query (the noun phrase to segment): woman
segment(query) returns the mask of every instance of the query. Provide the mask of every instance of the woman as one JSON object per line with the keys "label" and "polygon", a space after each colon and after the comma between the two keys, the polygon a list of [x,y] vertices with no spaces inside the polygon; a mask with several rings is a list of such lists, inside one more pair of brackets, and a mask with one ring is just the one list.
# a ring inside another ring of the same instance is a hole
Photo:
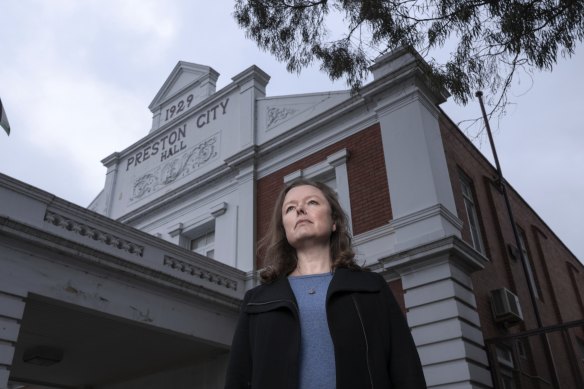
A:
{"label": "woman", "polygon": [[234,337],[226,379],[226,388],[283,389],[301,389],[426,388],[419,357],[405,320],[384,279],[378,274],[362,270],[356,263],[347,226],[347,219],[333,191],[324,184],[299,179],[286,187],[279,195],[268,232],[262,243],[265,248],[266,266],[260,274],[262,284],[246,293]]}

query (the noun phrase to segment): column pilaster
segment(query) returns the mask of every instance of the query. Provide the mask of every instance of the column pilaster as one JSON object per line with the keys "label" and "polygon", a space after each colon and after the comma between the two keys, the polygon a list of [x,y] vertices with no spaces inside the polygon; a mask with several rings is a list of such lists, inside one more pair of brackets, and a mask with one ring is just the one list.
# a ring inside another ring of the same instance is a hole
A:
{"label": "column pilaster", "polygon": [[486,259],[458,238],[449,237],[392,256],[380,261],[384,274],[389,278],[401,277],[408,322],[421,359],[428,388],[450,388],[481,389],[493,387],[470,274],[485,267]]}
{"label": "column pilaster", "polygon": [[25,303],[25,295],[19,291],[9,290],[4,287],[0,287],[0,388],[7,388],[16,345],[20,329],[20,324],[24,313]]}

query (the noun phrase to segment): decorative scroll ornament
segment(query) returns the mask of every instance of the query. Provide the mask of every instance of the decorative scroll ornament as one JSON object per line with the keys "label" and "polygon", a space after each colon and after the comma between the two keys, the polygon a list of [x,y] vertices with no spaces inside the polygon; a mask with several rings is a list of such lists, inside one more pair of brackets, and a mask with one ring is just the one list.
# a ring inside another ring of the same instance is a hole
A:
{"label": "decorative scroll ornament", "polygon": [[292,108],[282,107],[267,107],[266,112],[266,128],[268,129],[273,127],[279,124],[285,120],[290,116],[294,115],[298,111]]}
{"label": "decorative scroll ornament", "polygon": [[236,281],[191,264],[169,256],[165,256],[163,264],[179,271],[215,284],[236,291],[237,289],[237,283]]}
{"label": "decorative scroll ornament", "polygon": [[48,210],[45,215],[44,221],[56,226],[94,240],[103,242],[105,244],[113,247],[141,257],[143,256],[144,247],[121,238],[109,233],[92,227],[71,219]]}
{"label": "decorative scroll ornament", "polygon": [[130,201],[135,201],[145,197],[157,191],[183,177],[187,176],[218,155],[216,149],[218,145],[218,134],[198,144],[181,156],[172,159],[135,180]]}

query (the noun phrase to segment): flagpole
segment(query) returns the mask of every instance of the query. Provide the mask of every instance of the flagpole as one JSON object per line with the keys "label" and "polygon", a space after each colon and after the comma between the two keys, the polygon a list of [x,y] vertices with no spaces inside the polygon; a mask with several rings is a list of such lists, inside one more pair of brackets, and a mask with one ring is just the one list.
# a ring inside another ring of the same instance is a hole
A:
{"label": "flagpole", "polygon": [[[527,282],[529,295],[537,324],[537,328],[542,328],[543,324],[536,296],[535,286],[532,279],[529,275],[527,259],[523,251],[517,226],[515,220],[508,194],[506,188],[506,184],[498,157],[490,126],[482,98],[483,92],[478,90],[475,95],[478,98],[482,114],[496,166],[498,178],[498,185],[503,195],[515,240],[516,247],[517,247],[524,274]],[[557,368],[553,356],[547,333],[543,333],[542,336],[545,347],[551,366],[552,380],[555,388],[560,388],[557,372]]]}

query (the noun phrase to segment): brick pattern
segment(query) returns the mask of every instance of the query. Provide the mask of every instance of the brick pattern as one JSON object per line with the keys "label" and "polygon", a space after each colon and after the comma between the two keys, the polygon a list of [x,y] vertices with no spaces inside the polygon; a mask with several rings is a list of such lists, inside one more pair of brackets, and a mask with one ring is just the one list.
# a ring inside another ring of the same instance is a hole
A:
{"label": "brick pattern", "polygon": [[[260,239],[265,234],[278,193],[282,189],[285,176],[295,171],[309,167],[325,160],[327,156],[344,148],[348,150],[349,156],[347,163],[347,168],[352,216],[352,230],[354,235],[360,234],[388,223],[392,217],[388,186],[379,124],[375,124],[357,133],[289,165],[282,169],[258,180],[256,188],[257,192],[257,235]],[[261,269],[261,262],[256,265]]]}
{"label": "brick pattern", "polygon": [[[471,245],[470,233],[458,175],[461,170],[474,182],[475,194],[487,257],[491,261],[484,270],[474,273],[472,277],[482,329],[485,339],[517,332],[537,327],[529,296],[527,283],[519,258],[512,258],[510,247],[516,246],[503,195],[495,183],[496,170],[448,118],[443,116],[440,124],[448,167],[458,215],[465,223],[461,237]],[[538,302],[544,325],[550,325],[584,318],[581,306],[583,288],[579,290],[574,285],[584,285],[584,267],[521,197],[511,188],[507,189],[516,222],[525,233],[527,249],[541,292],[541,298]],[[493,321],[490,304],[490,290],[506,287],[518,295],[525,320],[522,324],[507,328]],[[556,334],[553,347],[561,381],[567,387],[572,387],[573,373],[570,368],[568,344]],[[527,353],[538,356],[531,363],[532,373],[547,371],[542,345],[537,339],[530,339]],[[574,330],[575,335],[583,337],[584,330]]]}

